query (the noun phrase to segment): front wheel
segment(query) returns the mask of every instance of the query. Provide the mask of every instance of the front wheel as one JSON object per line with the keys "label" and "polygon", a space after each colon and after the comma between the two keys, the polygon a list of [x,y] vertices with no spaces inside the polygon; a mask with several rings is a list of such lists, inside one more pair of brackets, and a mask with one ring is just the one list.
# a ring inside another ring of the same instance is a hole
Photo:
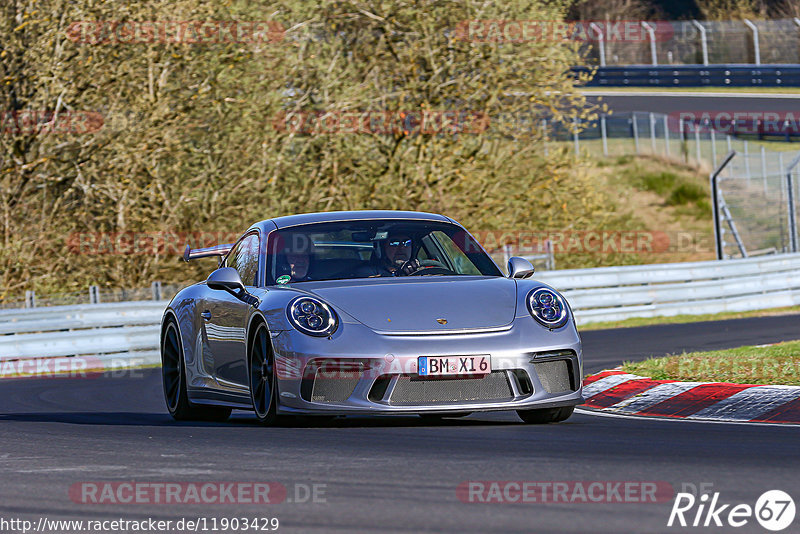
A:
{"label": "front wheel", "polygon": [[561,422],[569,418],[574,411],[574,406],[566,406],[568,407],[549,408],[543,409],[517,410],[518,415],[525,423],[532,424],[541,424]]}
{"label": "front wheel", "polygon": [[262,424],[271,425],[278,422],[277,407],[278,398],[277,393],[277,383],[273,356],[267,328],[264,323],[260,323],[257,327],[252,339],[250,354],[250,394],[256,416]]}
{"label": "front wheel", "polygon": [[164,331],[161,346],[162,370],[162,380],[165,399],[169,413],[176,420],[226,421],[231,413],[231,408],[193,405],[188,398],[186,384],[186,376],[183,355],[176,324],[173,320],[169,320]]}

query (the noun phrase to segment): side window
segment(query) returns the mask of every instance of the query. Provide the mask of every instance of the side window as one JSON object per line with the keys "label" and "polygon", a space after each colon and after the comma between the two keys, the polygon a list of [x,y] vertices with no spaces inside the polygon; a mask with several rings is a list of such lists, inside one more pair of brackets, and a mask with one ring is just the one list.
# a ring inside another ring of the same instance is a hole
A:
{"label": "side window", "polygon": [[245,286],[255,286],[258,272],[259,248],[259,239],[257,234],[252,234],[241,241],[230,253],[226,261],[226,266],[235,268],[238,272]]}
{"label": "side window", "polygon": [[456,244],[452,240],[448,235],[440,231],[435,231],[430,234],[434,237],[452,260],[458,274],[477,275],[481,275],[480,271]]}

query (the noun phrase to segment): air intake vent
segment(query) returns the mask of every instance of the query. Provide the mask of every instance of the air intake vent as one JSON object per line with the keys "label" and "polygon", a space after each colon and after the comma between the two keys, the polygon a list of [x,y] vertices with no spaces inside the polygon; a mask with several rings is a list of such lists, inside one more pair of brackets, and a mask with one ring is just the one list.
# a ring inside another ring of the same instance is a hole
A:
{"label": "air intake vent", "polygon": [[333,362],[329,363],[314,364],[306,368],[306,376],[301,387],[301,396],[307,401],[322,403],[340,403],[346,401],[352,394],[363,374],[363,363],[351,363]]}
{"label": "air intake vent", "polygon": [[533,365],[542,385],[547,392],[552,394],[562,392],[575,391],[574,382],[572,375],[572,369],[570,360],[557,360],[553,361],[537,362]]}
{"label": "air intake vent", "polygon": [[398,379],[390,397],[390,404],[405,406],[452,403],[467,401],[496,400],[509,400],[514,397],[505,371],[495,371],[482,378],[451,378],[421,379],[413,375],[401,375]]}

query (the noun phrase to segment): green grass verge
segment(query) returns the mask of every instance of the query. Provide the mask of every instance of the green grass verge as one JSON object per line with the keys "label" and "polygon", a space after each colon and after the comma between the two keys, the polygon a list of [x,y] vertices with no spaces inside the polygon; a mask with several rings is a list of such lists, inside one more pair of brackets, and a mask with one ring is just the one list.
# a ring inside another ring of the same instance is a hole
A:
{"label": "green grass verge", "polygon": [[695,352],[650,359],[639,362],[625,362],[622,367],[623,371],[656,379],[666,379],[684,381],[722,382],[754,384],[800,385],[800,341],[791,341],[769,346],[746,346],[733,349],[705,352]]}
{"label": "green grass verge", "polygon": [[665,324],[675,324],[732,319],[752,317],[757,317],[781,315],[800,313],[800,306],[776,308],[761,310],[756,310],[741,312],[726,312],[714,314],[682,315],[655,317],[631,318],[626,320],[586,323],[578,327],[580,331],[620,328],[624,328]]}

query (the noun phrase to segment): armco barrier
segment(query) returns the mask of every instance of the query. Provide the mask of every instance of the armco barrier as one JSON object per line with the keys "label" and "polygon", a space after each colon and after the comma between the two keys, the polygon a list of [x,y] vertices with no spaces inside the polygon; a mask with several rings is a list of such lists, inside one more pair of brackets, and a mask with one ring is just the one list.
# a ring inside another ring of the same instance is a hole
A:
{"label": "armco barrier", "polygon": [[107,369],[161,363],[158,350],[160,321],[167,301],[138,301],[133,302],[21,309],[0,310],[0,376],[13,376],[20,366],[2,365],[3,362],[45,358],[63,360],[72,356],[90,356],[93,370],[98,368]]}
{"label": "armco barrier", "polygon": [[[695,87],[797,87],[800,83],[800,64],[768,65],[752,65],[734,64],[732,65],[634,65],[597,67],[593,79],[586,84],[590,87]],[[590,67],[575,67],[571,70],[576,74],[591,72]]]}
{"label": "armco barrier", "polygon": [[[579,324],[639,317],[701,314],[774,308],[800,304],[800,253],[765,257],[719,261],[631,266],[539,272],[534,277],[562,291],[571,304]],[[106,362],[108,368],[159,363],[159,327],[166,301],[135,302],[11,310],[0,311],[0,375],[6,375],[4,362],[43,358],[65,360],[72,356],[92,356],[94,362]]]}
{"label": "armco barrier", "polygon": [[646,265],[538,272],[534,277],[560,290],[570,302],[579,324],[601,321],[608,321],[639,317],[704,314],[731,311],[743,311],[800,305],[800,253],[721,261]]}

